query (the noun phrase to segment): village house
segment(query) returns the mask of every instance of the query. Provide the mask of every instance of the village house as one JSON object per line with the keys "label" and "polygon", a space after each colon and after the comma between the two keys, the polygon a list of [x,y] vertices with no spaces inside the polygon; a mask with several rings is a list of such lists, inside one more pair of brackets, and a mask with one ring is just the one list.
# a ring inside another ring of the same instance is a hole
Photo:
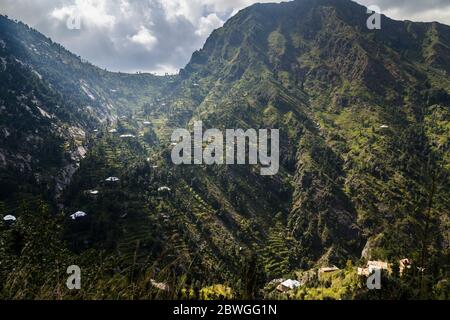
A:
{"label": "village house", "polygon": [[369,276],[369,272],[368,268],[364,268],[358,267],[357,269],[357,273],[359,276],[363,276],[367,277]]}
{"label": "village house", "polygon": [[297,288],[300,287],[300,282],[296,280],[288,279],[277,286],[277,291],[284,293]]}
{"label": "village house", "polygon": [[129,134],[123,134],[125,135],[120,135],[120,138],[135,138],[135,135]]}
{"label": "village house", "polygon": [[386,270],[386,272],[389,268],[389,264],[387,262],[381,261],[368,261],[368,262],[367,266],[370,274],[372,274],[374,270]]}
{"label": "village house", "polygon": [[338,267],[334,266],[330,267],[323,267],[318,270],[318,277],[320,281],[322,275],[328,273],[334,272],[340,270]]}
{"label": "village house", "polygon": [[388,263],[383,261],[368,261],[366,267],[362,268],[358,268],[357,271],[358,275],[363,276],[368,276],[372,274],[375,270],[381,270],[390,271],[390,267]]}
{"label": "village house", "polygon": [[70,216],[72,220],[76,220],[80,218],[86,217],[88,215],[85,212],[80,211],[76,212],[75,214],[73,214]]}
{"label": "village house", "polygon": [[12,215],[7,215],[2,219],[7,222],[12,222],[16,221],[16,217]]}
{"label": "village house", "polygon": [[168,285],[164,283],[156,282],[155,280],[151,279],[151,285],[156,288],[162,291],[169,291],[170,289]]}
{"label": "village house", "polygon": [[401,259],[399,262],[399,273],[401,277],[407,269],[411,269],[412,265],[412,263],[410,259],[406,258],[405,259]]}

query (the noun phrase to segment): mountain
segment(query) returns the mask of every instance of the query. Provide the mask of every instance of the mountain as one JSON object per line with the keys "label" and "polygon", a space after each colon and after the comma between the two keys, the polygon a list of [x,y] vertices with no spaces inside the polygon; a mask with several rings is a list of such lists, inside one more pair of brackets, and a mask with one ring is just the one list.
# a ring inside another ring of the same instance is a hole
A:
{"label": "mountain", "polygon": [[[304,264],[317,262],[343,264],[342,259],[359,257],[364,248],[363,256],[367,257],[380,246],[385,249],[392,240],[393,229],[400,228],[414,211],[424,221],[433,184],[439,184],[439,208],[432,208],[444,220],[440,227],[445,227],[448,214],[448,130],[442,125],[448,121],[448,72],[449,27],[436,23],[419,23],[395,21],[383,16],[381,30],[368,30],[366,26],[366,8],[348,1],[294,1],[280,4],[258,4],[245,9],[212,34],[201,51],[196,52],[181,75],[186,83],[195,82],[201,83],[205,94],[198,100],[192,99],[192,119],[201,119],[211,127],[282,128],[281,151],[287,185],[292,186],[292,199],[288,208],[286,233],[298,242]],[[250,188],[245,204],[263,203],[268,189],[275,194],[280,188],[270,182],[262,188]],[[379,255],[409,255],[417,239],[394,239],[404,253],[393,248]],[[275,217],[279,208],[273,207],[254,215]],[[441,239],[436,239],[436,247],[449,245]],[[189,93],[180,88],[182,99],[189,99]],[[246,187],[238,187],[241,196]],[[252,181],[262,180],[254,175]]]}
{"label": "mountain", "polygon": [[[168,80],[155,76],[142,74],[134,75],[112,73],[95,67],[69,52],[43,35],[23,24],[13,22],[1,15],[0,26],[2,32],[0,44],[1,70],[1,121],[0,125],[3,139],[0,144],[0,157],[2,164],[2,176],[9,177],[23,176],[28,186],[42,186],[51,193],[62,188],[76,169],[75,165],[86,153],[85,147],[86,133],[95,129],[102,123],[114,121],[117,117],[129,114],[133,108],[148,100],[156,91],[160,92]],[[22,185],[14,181],[2,190],[6,197],[11,197]]]}
{"label": "mountain", "polygon": [[[156,297],[146,291],[150,277],[172,283],[174,297],[185,294],[184,287],[197,291],[220,282],[246,298],[260,297],[259,288],[271,279],[315,268],[335,265],[343,270],[370,260],[396,261],[407,257],[426,272],[419,277],[415,271],[403,295],[408,298],[431,296],[448,280],[449,260],[449,210],[450,27],[442,24],[395,21],[382,16],[382,30],[368,30],[366,8],[348,0],[299,0],[280,4],[256,4],[241,11],[214,32],[178,76],[162,77],[111,73],[88,64],[21,23],[15,23],[4,17],[0,18],[2,71],[0,75],[1,129],[5,138],[0,144],[2,188],[0,213],[18,212],[20,231],[5,228],[3,241],[11,245],[3,254],[7,263],[32,268],[23,248],[28,233],[42,233],[44,243],[57,241],[59,233],[64,240],[54,251],[42,253],[57,256],[59,261],[73,261],[102,271],[102,275],[89,274],[92,289],[116,296],[111,288],[119,286],[123,297]],[[260,176],[259,166],[200,165],[174,166],[170,158],[170,136],[175,128],[191,128],[196,120],[202,120],[204,128],[280,129],[280,172],[273,176]],[[117,277],[140,283],[133,296]],[[84,221],[73,221],[69,215],[79,210],[89,213]],[[336,298],[357,298],[352,288]],[[6,281],[8,291],[21,293],[16,284]],[[17,205],[31,195],[41,197],[21,206]],[[120,177],[117,183],[105,182],[106,177]],[[18,183],[16,174],[27,177]]]}

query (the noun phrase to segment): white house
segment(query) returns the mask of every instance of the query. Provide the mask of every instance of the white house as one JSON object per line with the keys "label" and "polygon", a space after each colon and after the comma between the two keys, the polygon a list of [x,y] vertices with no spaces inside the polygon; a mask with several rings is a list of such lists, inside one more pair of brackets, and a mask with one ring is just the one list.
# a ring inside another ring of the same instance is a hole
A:
{"label": "white house", "polygon": [[17,220],[15,216],[11,215],[6,215],[3,219],[4,221],[9,222],[13,222]]}
{"label": "white house", "polygon": [[116,182],[120,181],[120,179],[116,177],[110,177],[105,180],[107,182]]}
{"label": "white house", "polygon": [[370,275],[369,272],[368,268],[362,268],[358,267],[357,270],[357,274],[360,276],[364,276],[368,277]]}
{"label": "white house", "polygon": [[390,271],[389,269],[389,265],[387,262],[381,261],[368,261],[366,267],[362,268],[358,268],[357,271],[358,275],[367,277],[372,274],[373,274],[375,270],[381,270]]}
{"label": "white house", "polygon": [[77,220],[78,218],[82,218],[87,216],[87,214],[85,212],[79,211],[75,213],[70,216],[72,219],[73,220]]}
{"label": "white house", "polygon": [[301,286],[300,282],[296,280],[289,279],[285,281],[278,285],[277,290],[281,292],[285,292],[296,289],[297,288]]}
{"label": "white house", "polygon": [[368,261],[367,267],[368,269],[369,274],[371,274],[375,271],[373,270],[388,270],[389,266],[387,262],[381,261]]}

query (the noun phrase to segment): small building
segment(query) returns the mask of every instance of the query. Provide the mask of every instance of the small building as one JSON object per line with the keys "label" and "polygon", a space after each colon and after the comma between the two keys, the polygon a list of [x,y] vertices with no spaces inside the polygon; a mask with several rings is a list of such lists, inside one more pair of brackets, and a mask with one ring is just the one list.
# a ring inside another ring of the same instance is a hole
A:
{"label": "small building", "polygon": [[333,267],[323,267],[318,270],[318,277],[320,281],[321,275],[328,273],[330,273],[341,270],[335,266],[331,266]]}
{"label": "small building", "polygon": [[147,121],[145,121],[142,123],[146,126],[152,125],[151,124],[151,122]]}
{"label": "small building", "polygon": [[107,182],[116,182],[120,181],[120,179],[116,177],[110,177],[105,180]]}
{"label": "small building", "polygon": [[152,286],[162,291],[169,291],[170,289],[170,288],[166,283],[156,282],[155,280],[151,279],[150,281]]}
{"label": "small building", "polygon": [[340,269],[335,266],[331,267],[324,267],[319,269],[319,274],[324,273],[328,273],[332,272],[337,271]]}
{"label": "small building", "polygon": [[271,280],[268,284],[267,282],[267,286],[271,286],[278,285],[285,281],[286,280],[282,278],[279,278]]}
{"label": "small building", "polygon": [[357,269],[357,273],[359,276],[363,276],[367,277],[374,273],[375,270],[381,270],[390,271],[390,267],[388,263],[383,261],[368,261],[365,267],[358,267]]}
{"label": "small building", "polygon": [[387,129],[390,127],[387,125],[381,125],[380,128],[383,129]]}
{"label": "small building", "polygon": [[17,220],[15,216],[11,215],[7,215],[2,219],[6,222],[15,222]]}
{"label": "small building", "polygon": [[112,129],[108,131],[110,132],[108,133],[117,133],[117,129]]}
{"label": "small building", "polygon": [[389,264],[387,262],[381,261],[368,261],[367,266],[370,275],[371,274],[372,274],[374,270],[386,270],[386,272],[389,268]]}
{"label": "small building", "polygon": [[79,211],[75,213],[70,216],[72,220],[76,220],[80,218],[86,217],[87,215],[86,213],[82,211]]}
{"label": "small building", "polygon": [[94,196],[99,194],[99,191],[97,190],[92,190],[89,192],[91,195],[95,195]]}
{"label": "small building", "polygon": [[158,192],[170,192],[171,190],[169,187],[165,186],[158,188]]}
{"label": "small building", "polygon": [[407,269],[411,269],[412,265],[412,263],[410,259],[406,258],[399,260],[399,273],[401,277]]}
{"label": "small building", "polygon": [[288,291],[296,289],[301,286],[300,282],[296,280],[288,279],[277,286],[277,290],[280,292],[288,292]]}
{"label": "small building", "polygon": [[129,134],[124,134],[119,136],[121,137],[119,138],[135,138],[135,135]]}
{"label": "small building", "polygon": [[359,276],[363,276],[368,277],[370,275],[369,272],[368,268],[362,268],[358,267],[357,269],[357,273]]}

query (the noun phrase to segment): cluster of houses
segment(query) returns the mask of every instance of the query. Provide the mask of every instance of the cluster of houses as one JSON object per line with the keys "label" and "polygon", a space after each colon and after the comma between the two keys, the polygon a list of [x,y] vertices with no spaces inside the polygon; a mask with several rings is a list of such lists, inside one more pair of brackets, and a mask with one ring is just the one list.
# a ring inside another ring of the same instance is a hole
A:
{"label": "cluster of houses", "polygon": [[[77,211],[77,212],[71,215],[70,216],[72,220],[77,220],[83,218],[87,216],[87,213],[86,213],[82,211]],[[108,178],[104,180],[109,183],[116,183],[120,181],[121,180],[117,177],[108,177]],[[171,192],[171,188],[170,188],[166,186],[163,186],[158,188],[158,192]],[[87,192],[92,196],[96,196],[101,193],[97,190],[91,190]],[[6,221],[13,220],[14,222],[16,218],[12,216],[7,216],[3,219]],[[128,214],[124,214],[121,218],[125,218]]]}
{"label": "cluster of houses", "polygon": [[[368,277],[376,271],[374,270],[383,270],[389,273],[393,272],[392,271],[392,265],[387,262],[383,261],[368,261],[364,267],[358,267],[357,272],[358,276]],[[302,283],[296,280],[290,279],[276,279],[270,282],[273,283],[278,283],[276,290],[281,293],[290,292],[288,291],[294,290],[302,286]],[[406,270],[412,268],[412,264],[411,259],[405,258],[400,260],[399,261],[399,272],[401,277],[404,274]],[[325,267],[321,268],[315,273],[320,281],[324,274],[335,272],[341,270],[335,266]]]}
{"label": "cluster of houses", "polygon": [[[78,211],[73,214],[69,217],[73,220],[77,220],[86,217],[88,214],[82,211]],[[7,215],[3,217],[3,221],[8,224],[13,224],[18,219],[12,215]],[[116,183],[121,180],[117,177],[112,176],[105,179],[106,182],[111,183]],[[158,192],[170,192],[171,190],[168,186],[163,186],[158,188]],[[92,196],[96,196],[101,193],[97,190],[90,190],[86,192]],[[135,138],[135,136],[131,134],[125,134],[120,136],[122,138]],[[153,285],[160,288],[161,290],[165,290],[164,285],[155,282]],[[110,129],[108,133],[118,133],[117,129]],[[147,126],[151,125],[150,121],[145,121],[143,124]],[[98,134],[99,130],[97,129],[93,131]],[[152,169],[156,169],[159,167],[155,165]],[[150,161],[149,157],[146,161]]]}
{"label": "cluster of houses", "polygon": [[[392,265],[387,262],[381,261],[368,261],[366,266],[362,268],[358,268],[357,273],[358,271],[358,275],[367,277],[372,274],[376,270],[382,270],[386,271],[390,273],[392,272]],[[412,267],[412,263],[410,259],[409,258],[405,258],[400,260],[399,261],[399,272],[400,276],[402,276],[406,270],[411,268]]]}

